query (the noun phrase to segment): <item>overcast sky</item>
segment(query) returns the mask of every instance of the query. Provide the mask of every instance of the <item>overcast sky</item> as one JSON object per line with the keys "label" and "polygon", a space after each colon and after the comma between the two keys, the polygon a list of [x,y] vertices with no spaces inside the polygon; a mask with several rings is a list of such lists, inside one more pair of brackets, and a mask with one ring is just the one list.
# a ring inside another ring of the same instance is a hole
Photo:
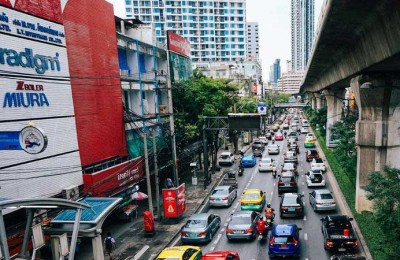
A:
{"label": "overcast sky", "polygon": [[[291,0],[247,0],[247,22],[259,22],[260,44],[260,59],[262,60],[263,76],[264,80],[269,78],[269,73],[270,67],[277,58],[281,58],[281,68],[282,72],[286,72],[286,60],[291,60],[290,23],[290,8]],[[120,17],[125,17],[125,8],[124,6],[125,0],[106,0],[114,5],[114,14]],[[323,1],[324,0],[315,0],[315,27],[317,28],[318,19]]]}

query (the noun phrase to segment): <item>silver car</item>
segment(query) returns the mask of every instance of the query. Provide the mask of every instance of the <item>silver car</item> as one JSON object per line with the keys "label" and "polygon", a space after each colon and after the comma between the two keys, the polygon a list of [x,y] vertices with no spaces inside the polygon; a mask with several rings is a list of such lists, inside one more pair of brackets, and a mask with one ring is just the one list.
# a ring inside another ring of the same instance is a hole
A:
{"label": "silver car", "polygon": [[260,218],[261,215],[253,211],[237,211],[231,215],[231,219],[226,229],[226,234],[228,241],[235,239],[247,239],[247,240],[255,238],[257,232],[256,228],[257,226],[257,222]]}
{"label": "silver car", "polygon": [[309,200],[310,204],[314,211],[321,211],[336,210],[336,202],[330,191],[326,189],[320,189],[318,190],[314,190],[314,191],[310,193],[310,198]]}
{"label": "silver car", "polygon": [[272,144],[268,146],[268,154],[279,154],[279,146],[275,144]]}
{"label": "silver car", "polygon": [[265,157],[260,160],[258,168],[259,172],[268,171],[273,171],[274,166],[275,168],[275,163],[273,159],[268,157]]}
{"label": "silver car", "polygon": [[222,152],[219,157],[218,163],[220,166],[225,165],[233,165],[234,163],[234,157],[233,153],[225,151],[226,152]]}
{"label": "silver car", "polygon": [[208,213],[200,213],[198,214],[194,214],[190,217],[181,231],[181,239],[182,243],[198,243],[207,242],[211,241],[213,236],[217,233],[218,230],[221,225],[221,221],[220,217],[214,214]]}
{"label": "silver car", "polygon": [[209,202],[210,206],[230,206],[237,197],[237,189],[233,186],[217,186],[213,191],[209,198]]}

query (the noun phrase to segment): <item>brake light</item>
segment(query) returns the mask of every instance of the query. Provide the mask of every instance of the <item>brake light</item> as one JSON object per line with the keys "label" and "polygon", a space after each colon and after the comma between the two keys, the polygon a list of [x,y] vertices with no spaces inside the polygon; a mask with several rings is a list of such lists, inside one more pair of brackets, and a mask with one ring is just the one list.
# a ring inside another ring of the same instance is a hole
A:
{"label": "brake light", "polygon": [[297,246],[298,244],[298,239],[297,241],[294,237],[293,240],[294,246]]}
{"label": "brake light", "polygon": [[300,208],[299,206],[297,209],[296,207],[296,212],[301,212],[302,210],[301,206]]}
{"label": "brake light", "polygon": [[332,247],[333,246],[333,242],[329,240],[326,240],[326,243],[325,243],[327,247]]}
{"label": "brake light", "polygon": [[253,228],[249,228],[244,231],[247,233],[252,233],[253,232]]}
{"label": "brake light", "polygon": [[226,233],[230,234],[231,233],[233,232],[232,229],[228,228],[226,229]]}
{"label": "brake light", "polygon": [[225,197],[221,200],[228,200],[228,197]]}
{"label": "brake light", "polygon": [[321,205],[321,203],[320,202],[316,202],[316,205]]}
{"label": "brake light", "polygon": [[279,180],[278,185],[283,185],[284,184],[281,180],[280,182]]}
{"label": "brake light", "polygon": [[274,242],[274,237],[272,236],[269,241],[269,245],[272,246],[273,246]]}
{"label": "brake light", "polygon": [[181,232],[181,236],[185,237],[189,235],[185,232]]}
{"label": "brake light", "polygon": [[206,236],[207,235],[207,231],[203,232],[200,232],[198,236]]}
{"label": "brake light", "polygon": [[331,202],[332,205],[336,205],[336,202]]}
{"label": "brake light", "polygon": [[282,212],[283,211],[285,211],[289,208],[285,207],[281,207]]}
{"label": "brake light", "polygon": [[354,242],[354,245],[357,249],[358,245],[358,240],[357,240]]}
{"label": "brake light", "polygon": [[212,201],[215,199],[210,197],[209,196],[209,200]]}
{"label": "brake light", "polygon": [[242,201],[241,200],[241,205],[245,205],[246,204]]}
{"label": "brake light", "polygon": [[291,181],[290,184],[292,185],[296,185],[298,183],[295,181]]}

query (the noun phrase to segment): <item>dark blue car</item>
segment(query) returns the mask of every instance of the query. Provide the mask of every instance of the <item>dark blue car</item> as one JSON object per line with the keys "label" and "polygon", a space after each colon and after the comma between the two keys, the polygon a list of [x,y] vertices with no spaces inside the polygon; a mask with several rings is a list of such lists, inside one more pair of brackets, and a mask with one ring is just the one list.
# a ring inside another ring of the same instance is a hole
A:
{"label": "dark blue car", "polygon": [[241,163],[243,167],[252,167],[256,165],[256,157],[253,155],[246,155],[242,158]]}
{"label": "dark blue car", "polygon": [[300,249],[299,230],[302,230],[295,224],[288,224],[284,225],[275,225],[270,235],[269,242],[269,257],[283,256],[300,257]]}

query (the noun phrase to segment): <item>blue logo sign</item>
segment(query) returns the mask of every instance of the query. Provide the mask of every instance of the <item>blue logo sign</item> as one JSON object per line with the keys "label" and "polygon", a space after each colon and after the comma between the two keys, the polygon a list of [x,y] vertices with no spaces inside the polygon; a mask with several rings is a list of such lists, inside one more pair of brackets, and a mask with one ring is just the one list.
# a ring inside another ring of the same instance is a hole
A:
{"label": "blue logo sign", "polygon": [[17,132],[0,132],[0,150],[22,150],[22,146],[21,148],[19,137],[20,137],[20,132],[16,131]]}

